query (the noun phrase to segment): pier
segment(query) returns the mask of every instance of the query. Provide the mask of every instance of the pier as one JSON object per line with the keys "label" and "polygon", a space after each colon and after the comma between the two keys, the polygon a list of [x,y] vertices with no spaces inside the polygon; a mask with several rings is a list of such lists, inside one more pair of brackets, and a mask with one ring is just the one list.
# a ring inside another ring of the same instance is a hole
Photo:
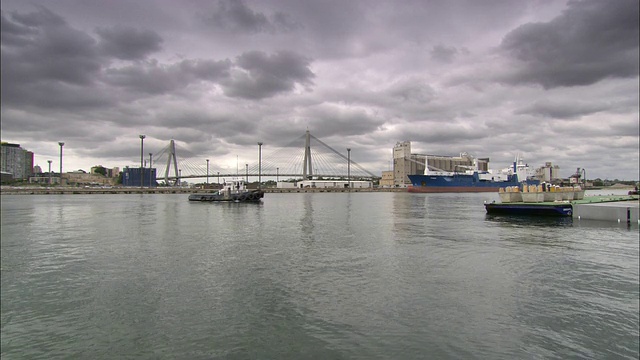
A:
{"label": "pier", "polygon": [[594,196],[586,197],[582,200],[577,200],[572,203],[573,209],[573,218],[580,220],[593,220],[616,221],[619,223],[636,223],[640,225],[640,202],[638,196],[612,196]]}

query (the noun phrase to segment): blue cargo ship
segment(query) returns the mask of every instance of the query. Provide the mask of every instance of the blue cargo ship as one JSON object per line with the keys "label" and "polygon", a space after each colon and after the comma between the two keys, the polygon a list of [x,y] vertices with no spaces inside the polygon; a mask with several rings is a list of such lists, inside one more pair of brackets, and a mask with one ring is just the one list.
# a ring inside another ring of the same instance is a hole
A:
{"label": "blue cargo ship", "polygon": [[448,192],[498,192],[499,188],[510,186],[518,186],[523,184],[532,185],[539,185],[539,180],[533,179],[533,171],[517,156],[511,167],[495,172],[491,170],[483,171],[479,171],[475,162],[475,168],[461,172],[432,171],[427,167],[424,175],[410,175],[408,176],[412,184],[408,189],[409,192],[437,193]]}

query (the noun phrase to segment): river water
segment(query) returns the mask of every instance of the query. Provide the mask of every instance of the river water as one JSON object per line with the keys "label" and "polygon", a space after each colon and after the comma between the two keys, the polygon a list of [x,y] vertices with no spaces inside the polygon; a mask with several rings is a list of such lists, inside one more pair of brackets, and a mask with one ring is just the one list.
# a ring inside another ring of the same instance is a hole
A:
{"label": "river water", "polygon": [[553,359],[584,358],[637,359],[639,355],[639,226],[569,219],[523,219],[486,216],[482,202],[497,199],[495,194],[323,193],[267,194],[260,204],[189,203],[186,195],[5,195],[1,197],[1,359],[121,358],[166,359],[470,359]]}

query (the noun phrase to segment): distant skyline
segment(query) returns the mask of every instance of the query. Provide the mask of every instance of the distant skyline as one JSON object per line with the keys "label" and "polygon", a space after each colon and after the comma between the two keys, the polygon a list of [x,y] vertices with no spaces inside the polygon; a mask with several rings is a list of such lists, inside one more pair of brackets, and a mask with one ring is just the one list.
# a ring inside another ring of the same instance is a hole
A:
{"label": "distant skyline", "polygon": [[588,178],[635,180],[640,179],[639,58],[639,2],[635,0],[548,0],[320,1],[270,0],[252,1],[92,0],[2,0],[1,5],[1,140],[18,144],[35,154],[34,165],[58,170],[59,141],[64,141],[64,172],[97,166],[120,167],[140,165],[140,134],[145,134],[145,154],[163,148],[174,138],[179,146],[219,167],[235,170],[238,163],[253,162],[258,141],[264,142],[263,154],[288,144],[307,130],[333,148],[352,148],[352,159],[376,175],[387,169],[396,142],[411,141],[414,153],[453,155],[466,152],[478,157],[489,157],[493,168],[505,168],[518,153],[534,168],[549,161],[561,168],[560,175],[567,178],[577,167],[586,168]]}

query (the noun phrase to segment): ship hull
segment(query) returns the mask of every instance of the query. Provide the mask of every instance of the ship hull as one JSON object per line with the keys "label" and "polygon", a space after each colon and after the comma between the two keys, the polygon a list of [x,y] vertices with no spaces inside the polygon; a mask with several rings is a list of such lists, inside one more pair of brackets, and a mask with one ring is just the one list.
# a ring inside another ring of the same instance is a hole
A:
{"label": "ship hull", "polygon": [[[408,188],[408,192],[423,193],[450,193],[473,192],[498,192],[500,188],[511,186],[517,186],[521,185],[516,176],[514,176],[507,181],[496,181],[480,180],[476,174],[472,175],[457,175],[453,176],[433,175],[409,175],[412,185]],[[538,185],[538,181],[529,180],[523,183],[529,185]]]}
{"label": "ship hull", "polygon": [[453,193],[476,192],[498,192],[499,187],[484,187],[462,186],[451,186],[447,187],[433,186],[408,186],[408,192],[419,193]]}

